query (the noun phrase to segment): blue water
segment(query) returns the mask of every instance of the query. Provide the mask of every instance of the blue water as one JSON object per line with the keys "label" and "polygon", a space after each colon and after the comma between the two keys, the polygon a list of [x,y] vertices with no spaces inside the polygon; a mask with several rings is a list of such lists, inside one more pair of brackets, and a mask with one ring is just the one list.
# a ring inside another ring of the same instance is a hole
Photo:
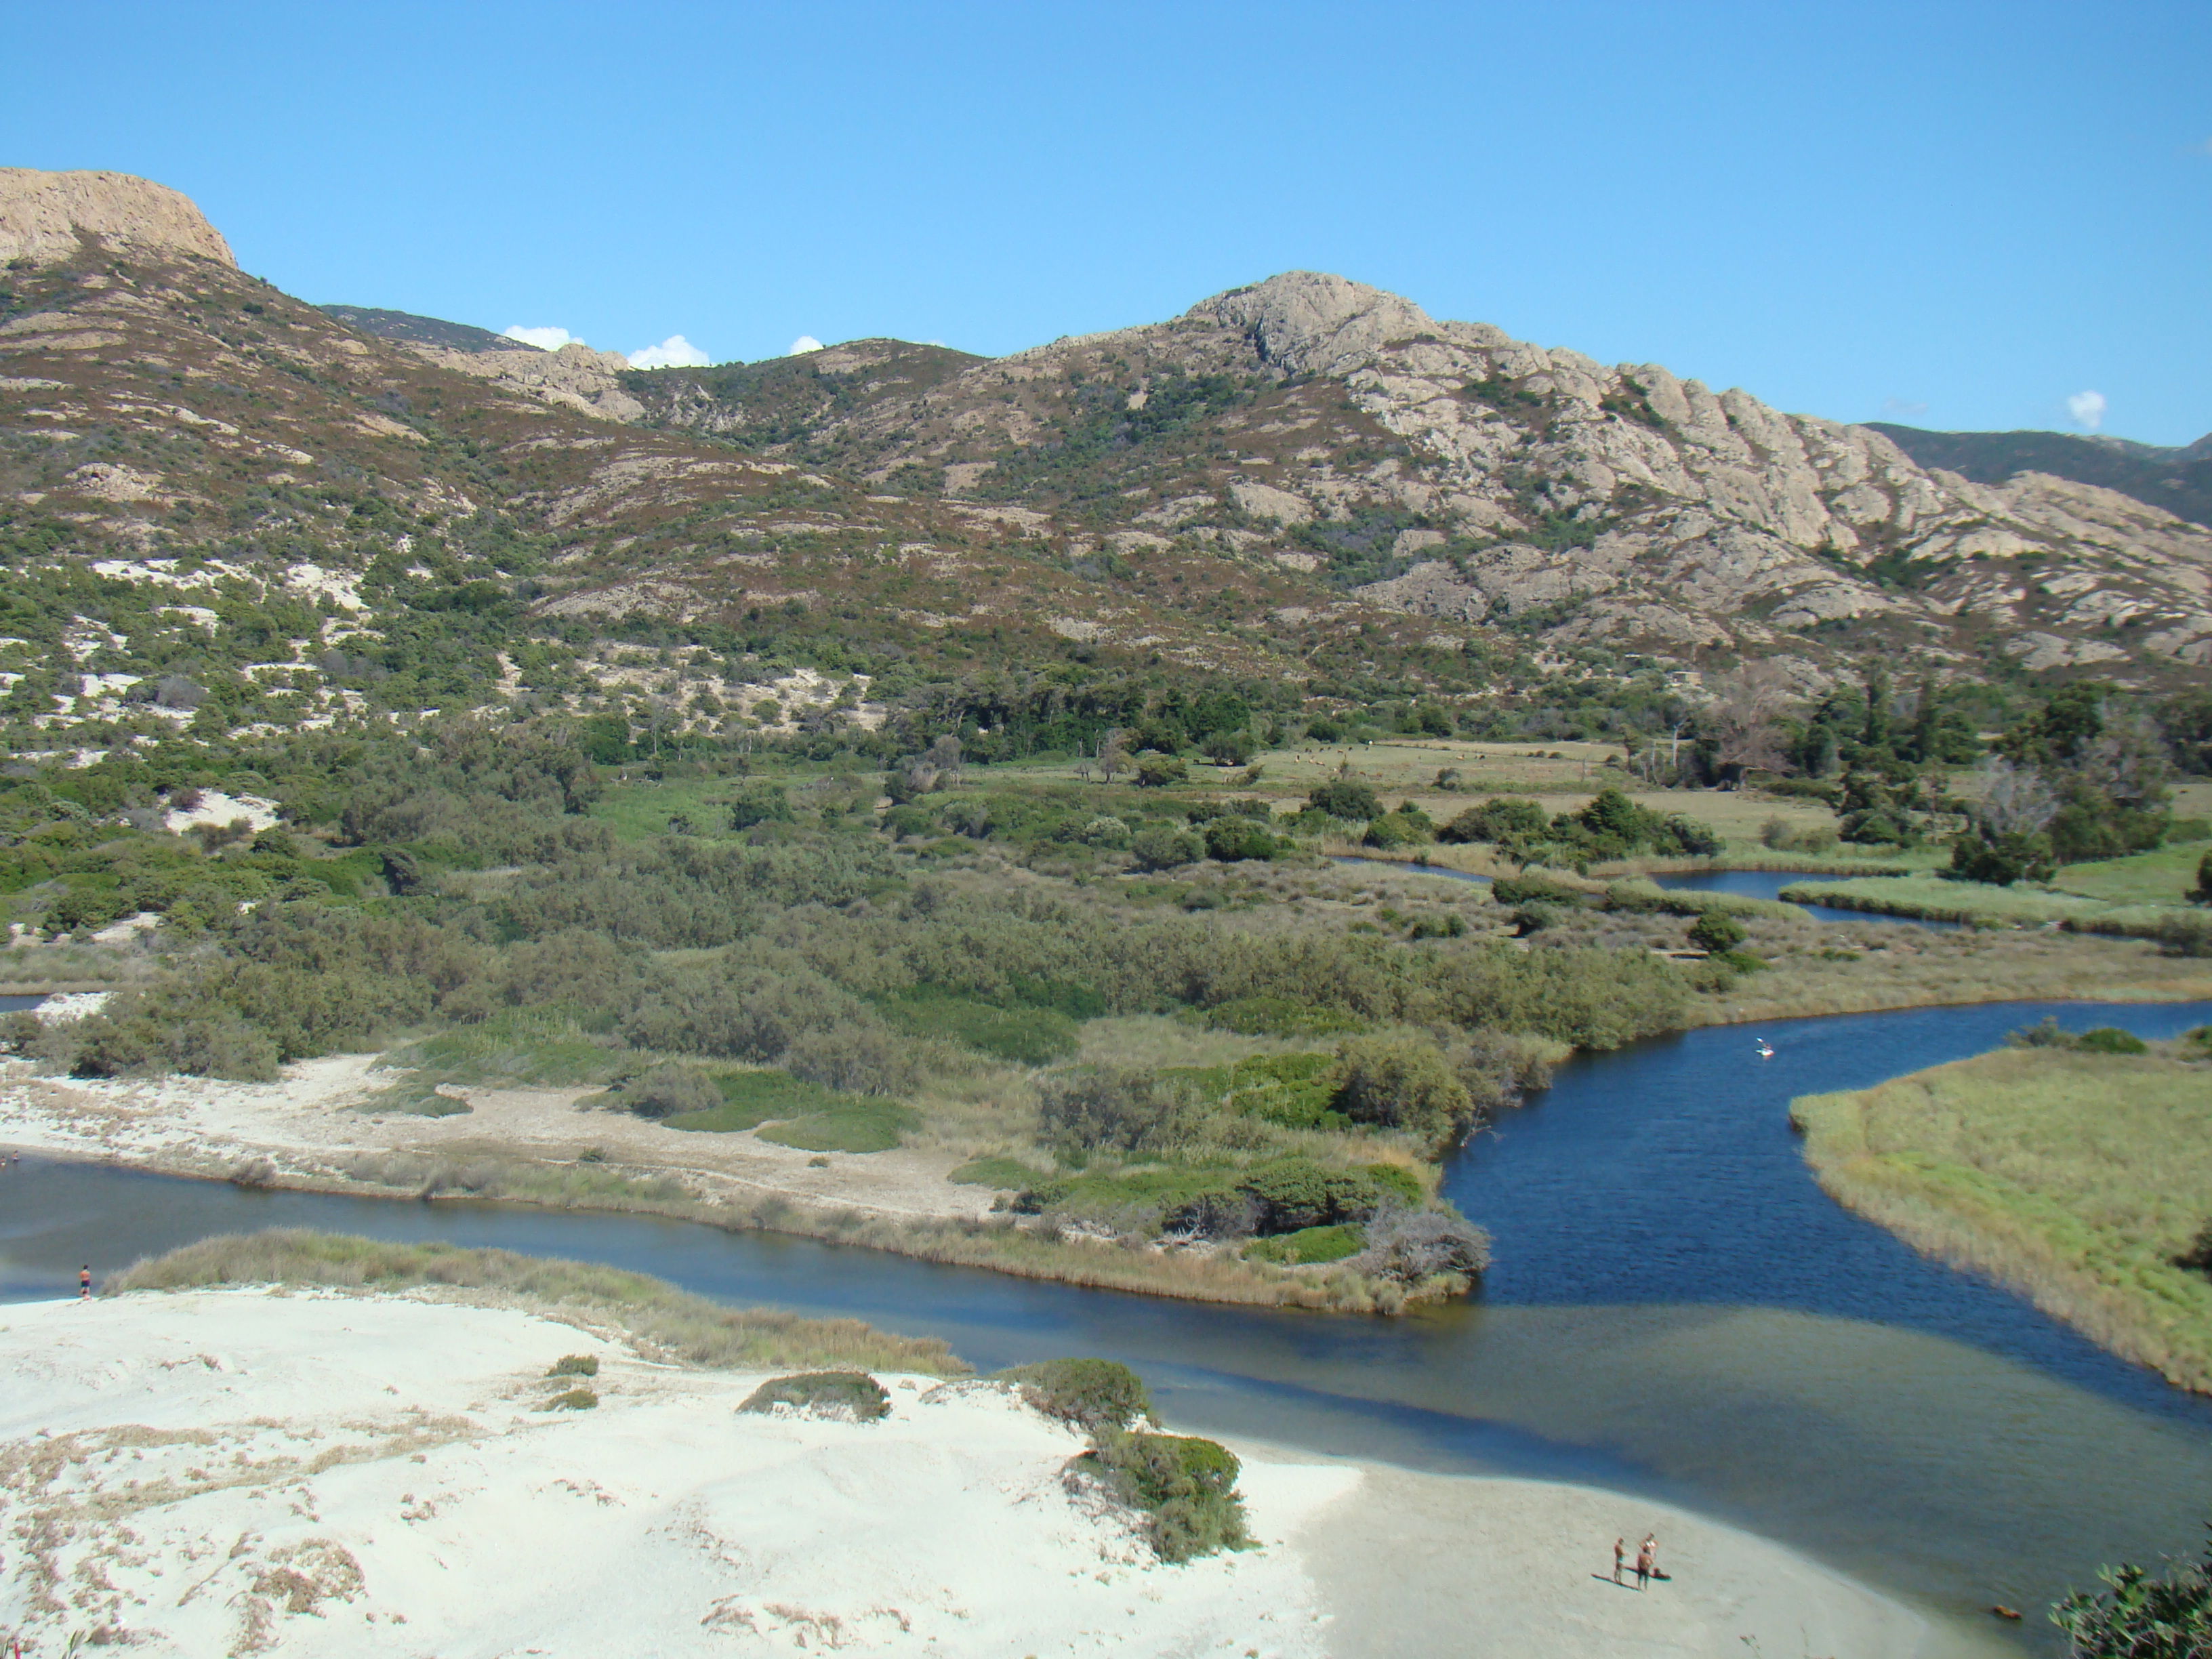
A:
{"label": "blue water", "polygon": [[[2212,1021],[2212,1005],[2016,1005],[1835,1018],[1700,1030],[1571,1062],[1545,1096],[1479,1137],[1449,1167],[1446,1192],[1495,1236],[1498,1261],[1480,1298],[1394,1321],[1206,1307],[1035,1282],[817,1243],[635,1218],[264,1192],[34,1160],[0,1174],[0,1298],[61,1293],[82,1261],[99,1272],[215,1231],[294,1224],[583,1257],[642,1269],[721,1299],[860,1316],[897,1330],[939,1335],[984,1368],[1068,1352],[1107,1354],[1140,1367],[1176,1425],[1440,1470],[1570,1479],[1691,1506],[1791,1543],[1946,1615],[1969,1618],[1994,1601],[2038,1608],[2112,1559],[2192,1551],[2212,1497],[2212,1406],[2100,1351],[2007,1292],[1923,1259],[1828,1200],[1808,1176],[1785,1118],[1792,1096],[1850,1086],[1986,1049],[2050,1012],[2075,1029],[2110,1023],[2158,1037]],[[2048,1651],[2044,1628],[2030,1624],[2012,1639]]]}
{"label": "blue water", "polygon": [[[1779,901],[1783,887],[1821,878],[1801,872],[1742,871],[1717,871],[1686,874],[1654,876],[1650,879],[1662,889],[1715,892]],[[1812,919],[1825,921],[1866,922],[1872,921],[1899,922],[1937,931],[1956,931],[1963,925],[1957,922],[1883,915],[1839,907],[1801,902],[1797,907]]]}

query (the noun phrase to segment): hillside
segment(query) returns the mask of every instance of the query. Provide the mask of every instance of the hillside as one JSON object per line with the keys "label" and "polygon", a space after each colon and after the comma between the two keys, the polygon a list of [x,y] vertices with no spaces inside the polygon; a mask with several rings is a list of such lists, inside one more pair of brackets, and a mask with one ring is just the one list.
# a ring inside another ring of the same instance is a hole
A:
{"label": "hillside", "polygon": [[2212,526],[2212,434],[2185,447],[2160,447],[2116,439],[2031,430],[2004,432],[1939,432],[1876,423],[1869,428],[1884,434],[1921,465],[1948,469],[1981,484],[2003,484],[2021,472],[2039,472],[2120,493],[2202,526]]}
{"label": "hillside", "polygon": [[2114,491],[2032,472],[1994,486],[1922,467],[1878,432],[1778,413],[1746,394],[1523,343],[1338,277],[1297,272],[1206,301],[1176,319],[986,361],[938,347],[872,339],[769,362],[647,372],[580,344],[548,353],[463,325],[359,307],[311,307],[245,274],[186,198],[141,179],[11,170],[0,185],[0,537],[11,573],[0,712],[49,730],[90,717],[283,727],[356,712],[514,705],[619,711],[659,729],[803,731],[956,703],[985,731],[1018,708],[1127,714],[1176,675],[1229,677],[1249,701],[1462,699],[1575,684],[1601,702],[1758,657],[1810,690],[1881,659],[1968,678],[2081,667],[2150,689],[2183,682],[2212,659],[2212,534]]}

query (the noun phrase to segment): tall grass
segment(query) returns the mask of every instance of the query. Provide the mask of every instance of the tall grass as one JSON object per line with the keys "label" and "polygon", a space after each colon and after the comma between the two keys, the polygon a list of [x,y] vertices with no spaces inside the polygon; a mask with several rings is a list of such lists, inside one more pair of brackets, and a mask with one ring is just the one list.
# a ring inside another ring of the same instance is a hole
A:
{"label": "tall grass", "polygon": [[769,1309],[731,1310],[651,1277],[601,1265],[433,1243],[412,1244],[289,1229],[216,1237],[134,1264],[104,1285],[103,1294],[254,1284],[325,1286],[378,1291],[429,1287],[489,1293],[501,1300],[613,1323],[651,1348],[688,1364],[749,1371],[797,1366],[921,1372],[946,1377],[970,1370],[941,1340],[895,1336],[854,1319],[811,1319]]}
{"label": "tall grass", "polygon": [[1868,1091],[1810,1097],[1792,1103],[1792,1121],[1805,1133],[1804,1153],[1824,1190],[1925,1253],[1996,1279],[2115,1352],[2156,1369],[2178,1386],[2212,1393],[2212,1277],[2176,1263],[2212,1215],[2212,1066],[2162,1053],[2136,1056],[2032,1048],[2002,1051],[1911,1074]]}

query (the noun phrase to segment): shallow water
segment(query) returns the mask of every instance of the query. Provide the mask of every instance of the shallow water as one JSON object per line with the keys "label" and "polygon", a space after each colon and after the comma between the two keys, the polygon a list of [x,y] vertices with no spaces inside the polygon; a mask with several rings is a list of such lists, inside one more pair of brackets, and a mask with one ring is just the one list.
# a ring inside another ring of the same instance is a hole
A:
{"label": "shallow water", "polygon": [[[2114,1023],[2155,1037],[2212,1020],[2212,1005],[2031,1005],[1911,1012],[1705,1030],[1570,1063],[1545,1097],[1484,1135],[1453,1162],[1447,1191],[1496,1235],[1498,1262],[1481,1299],[1393,1321],[1200,1307],[933,1266],[871,1252],[641,1218],[246,1190],[40,1160],[0,1173],[0,1298],[64,1294],[81,1261],[100,1272],[213,1231],[295,1224],[592,1258],[648,1271],[718,1298],[859,1316],[902,1331],[941,1335],[981,1367],[1068,1352],[1106,1353],[1141,1367],[1178,1425],[1438,1469],[1576,1480],[1686,1505],[1788,1542],[1938,1612],[1971,1619],[1993,1601],[2038,1609],[2108,1559],[2193,1551],[2212,1492],[2212,1407],[2104,1353],[2006,1293],[1926,1261],[1820,1194],[1786,1127],[1786,1101],[1798,1093],[1851,1086],[1984,1049],[2050,1011],[2072,1027]],[[2053,1651],[2045,1627],[2031,1623],[2013,1639]]]}

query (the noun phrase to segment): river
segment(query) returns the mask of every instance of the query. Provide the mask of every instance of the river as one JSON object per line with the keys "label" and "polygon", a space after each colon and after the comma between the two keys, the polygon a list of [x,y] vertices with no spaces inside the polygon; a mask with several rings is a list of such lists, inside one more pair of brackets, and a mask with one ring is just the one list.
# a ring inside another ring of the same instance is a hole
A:
{"label": "river", "polygon": [[[1680,1504],[1787,1542],[1944,1616],[1972,1620],[1994,1601],[2037,1611],[2109,1559],[2193,1553],[2212,1501],[2212,1405],[2108,1356],[2004,1291],[1926,1261],[1818,1192],[1785,1123],[1793,1095],[1856,1085],[1985,1049],[2050,1012],[2075,1029],[2109,1023],[2160,1037],[2212,1020],[2212,1005],[2010,1005],[1713,1027],[1571,1062],[1544,1096],[1475,1139],[1449,1166],[1447,1193],[1496,1237],[1498,1264],[1480,1299],[1392,1320],[1202,1307],[934,1266],[864,1250],[634,1218],[269,1192],[30,1158],[0,1176],[0,1299],[57,1295],[84,1261],[99,1272],[212,1232],[290,1224],[578,1256],[642,1269],[720,1299],[860,1316],[901,1331],[940,1335],[982,1368],[1067,1352],[1110,1355],[1144,1370],[1176,1425],[1431,1468],[1575,1480]],[[2012,1634],[2026,1651],[2057,1650],[2035,1618]]]}

